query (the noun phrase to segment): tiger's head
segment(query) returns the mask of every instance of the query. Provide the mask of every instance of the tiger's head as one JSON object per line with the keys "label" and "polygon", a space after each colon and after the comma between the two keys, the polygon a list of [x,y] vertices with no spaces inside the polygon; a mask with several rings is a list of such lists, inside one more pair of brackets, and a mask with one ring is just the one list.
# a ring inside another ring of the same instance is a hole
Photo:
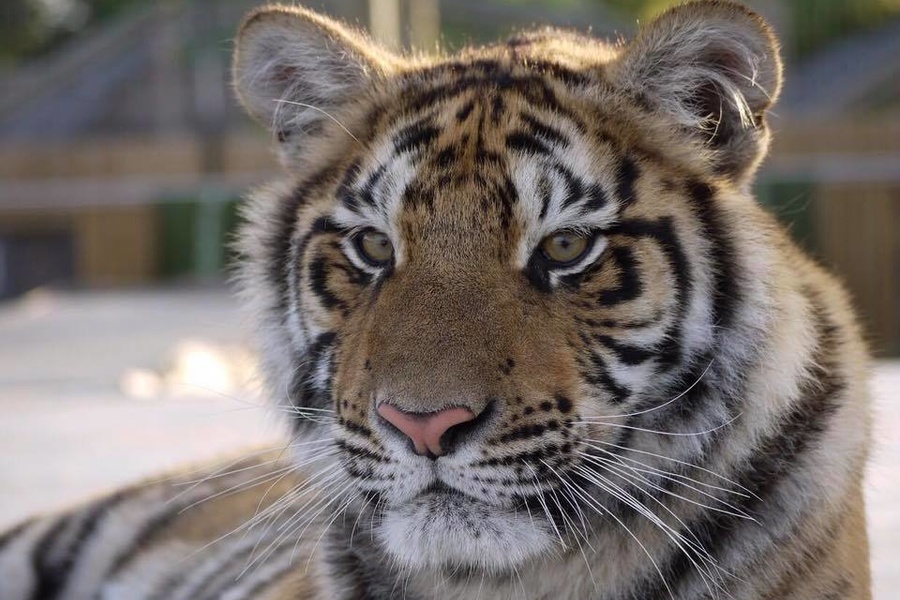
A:
{"label": "tiger's head", "polygon": [[[394,55],[332,20],[300,8],[268,7],[251,14],[240,29],[234,66],[236,88],[247,110],[274,133],[287,174],[286,182],[254,193],[241,239],[243,291],[258,316],[270,392],[293,415],[299,464],[326,461],[318,484],[324,496],[370,509],[374,538],[395,563],[406,568],[477,568],[501,573],[566,546],[615,517],[616,486],[596,475],[596,460],[627,449],[677,458],[704,441],[681,433],[714,430],[732,417],[727,402],[708,402],[710,389],[728,390],[757,324],[742,316],[742,303],[754,301],[745,280],[764,271],[765,248],[748,263],[739,247],[752,243],[741,219],[753,201],[744,193],[768,143],[765,114],[779,92],[781,68],[775,38],[759,16],[726,1],[700,1],[674,8],[643,28],[631,43],[612,45],[578,34],[546,30],[520,35],[502,44],[431,58]],[[673,436],[645,435],[662,429]]]}

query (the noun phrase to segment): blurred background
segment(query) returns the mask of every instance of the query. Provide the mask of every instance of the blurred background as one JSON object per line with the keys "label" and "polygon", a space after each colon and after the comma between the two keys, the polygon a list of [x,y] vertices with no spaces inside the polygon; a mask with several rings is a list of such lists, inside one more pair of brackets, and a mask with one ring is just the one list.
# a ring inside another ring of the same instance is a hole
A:
{"label": "blurred background", "polygon": [[[236,205],[243,190],[278,173],[268,134],[244,118],[229,88],[228,69],[234,31],[245,11],[260,3],[244,0],[2,0],[0,8],[0,454],[0,527],[35,510],[45,510],[188,459],[202,459],[250,443],[278,443],[278,427],[259,406],[244,326],[224,283],[229,257],[227,245],[237,223]],[[900,509],[890,498],[900,492],[900,444],[893,433],[900,425],[900,354],[900,0],[747,0],[774,25],[784,45],[787,84],[774,116],[775,142],[755,188],[758,196],[790,229],[804,247],[843,278],[853,294],[877,357],[875,384],[880,435],[869,480],[878,597],[887,598],[900,586],[900,574],[892,573],[887,559],[900,548]],[[534,24],[555,24],[615,39],[632,35],[638,23],[675,2],[663,0],[319,0],[305,4],[367,29],[392,48],[430,52],[493,40]]]}

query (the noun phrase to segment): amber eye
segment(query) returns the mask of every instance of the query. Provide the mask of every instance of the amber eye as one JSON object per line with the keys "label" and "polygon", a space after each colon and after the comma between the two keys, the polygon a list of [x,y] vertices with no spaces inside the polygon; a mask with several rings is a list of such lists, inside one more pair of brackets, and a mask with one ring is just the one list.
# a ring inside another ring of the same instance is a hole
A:
{"label": "amber eye", "polygon": [[393,257],[393,246],[388,236],[380,232],[373,230],[367,230],[356,237],[356,245],[360,253],[367,261],[376,266],[383,266],[389,264]]}
{"label": "amber eye", "polygon": [[573,232],[567,232],[563,231],[552,234],[543,240],[540,245],[541,250],[544,256],[550,261],[559,265],[568,265],[580,259],[586,252],[589,246],[589,238]]}

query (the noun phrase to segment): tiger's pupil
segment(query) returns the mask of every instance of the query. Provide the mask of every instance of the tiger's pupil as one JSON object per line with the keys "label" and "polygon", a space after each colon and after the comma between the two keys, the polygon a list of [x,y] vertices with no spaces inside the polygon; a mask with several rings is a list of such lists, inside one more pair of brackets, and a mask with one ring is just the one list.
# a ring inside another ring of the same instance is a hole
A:
{"label": "tiger's pupil", "polygon": [[393,257],[393,247],[387,235],[376,231],[367,231],[361,235],[359,243],[359,248],[366,258],[372,262],[378,264],[384,264],[390,261]]}
{"label": "tiger's pupil", "polygon": [[546,258],[553,262],[560,263],[570,263],[581,257],[587,249],[588,243],[588,238],[572,233],[564,232],[560,232],[547,237],[541,244],[541,248]]}

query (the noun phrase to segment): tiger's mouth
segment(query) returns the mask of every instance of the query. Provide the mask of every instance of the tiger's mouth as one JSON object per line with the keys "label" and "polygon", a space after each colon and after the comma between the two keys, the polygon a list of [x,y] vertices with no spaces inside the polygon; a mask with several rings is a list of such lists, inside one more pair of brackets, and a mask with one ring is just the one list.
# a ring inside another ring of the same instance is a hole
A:
{"label": "tiger's mouth", "polygon": [[550,522],[525,510],[495,505],[437,480],[409,499],[398,504],[386,507],[375,532],[380,544],[397,563],[412,568],[455,572],[459,569],[475,568],[496,574],[508,573],[528,561],[551,551],[555,543]]}
{"label": "tiger's mouth", "polygon": [[471,501],[481,501],[458,489],[453,487],[441,480],[435,480],[418,494],[417,497],[434,496],[444,496],[451,498],[467,499]]}

